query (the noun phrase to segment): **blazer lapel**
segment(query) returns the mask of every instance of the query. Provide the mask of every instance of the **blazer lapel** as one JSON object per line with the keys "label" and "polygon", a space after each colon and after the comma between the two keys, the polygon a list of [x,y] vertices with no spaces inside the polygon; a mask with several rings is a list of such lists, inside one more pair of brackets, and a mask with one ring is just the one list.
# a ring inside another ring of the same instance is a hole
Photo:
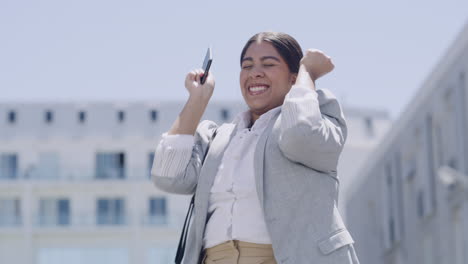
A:
{"label": "blazer lapel", "polygon": [[264,203],[263,205],[264,197],[264,167],[265,153],[266,143],[268,138],[272,131],[274,125],[278,118],[277,118],[280,113],[279,111],[275,116],[271,118],[268,125],[263,132],[260,137],[257,143],[254,155],[254,168],[256,187],[258,196],[262,209],[264,209]]}
{"label": "blazer lapel", "polygon": [[213,184],[219,166],[222,160],[223,154],[226,148],[234,134],[233,132],[236,126],[233,124],[224,124],[218,128],[215,138],[212,142],[200,174],[196,193],[195,206],[196,210],[198,210],[197,216],[194,221],[196,221],[195,225],[199,228],[195,229],[201,231],[198,235],[201,239],[204,233],[205,223],[208,210],[209,197],[211,188]]}

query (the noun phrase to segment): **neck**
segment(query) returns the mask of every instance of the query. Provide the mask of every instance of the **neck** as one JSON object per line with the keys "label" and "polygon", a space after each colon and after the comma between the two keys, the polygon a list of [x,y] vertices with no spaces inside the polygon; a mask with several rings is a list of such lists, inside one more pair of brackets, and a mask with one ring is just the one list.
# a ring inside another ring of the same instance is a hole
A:
{"label": "neck", "polygon": [[259,119],[260,115],[253,113],[251,115],[250,127],[254,125],[252,124],[256,123],[254,122]]}

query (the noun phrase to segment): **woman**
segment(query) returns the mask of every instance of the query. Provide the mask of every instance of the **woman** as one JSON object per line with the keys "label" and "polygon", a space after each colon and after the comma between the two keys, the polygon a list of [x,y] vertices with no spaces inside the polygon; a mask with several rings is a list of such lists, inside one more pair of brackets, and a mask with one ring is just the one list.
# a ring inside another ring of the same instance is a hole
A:
{"label": "woman", "polygon": [[332,70],[334,66],[328,56],[317,50],[308,50],[304,56],[299,45],[295,39],[285,33],[263,32],[255,35],[247,42],[241,54],[240,89],[249,109],[236,117],[232,123],[218,125],[210,121],[199,122],[213,92],[215,84],[213,75],[209,74],[205,84],[200,84],[201,70],[194,70],[187,75],[185,85],[190,95],[184,108],[172,127],[163,137],[157,148],[152,173],[155,185],[165,191],[181,194],[196,194],[193,224],[190,229],[184,263],[227,264],[260,264],[285,263],[296,264],[359,263],[354,251],[353,240],[346,228],[337,209],[338,189],[337,167],[338,159],[346,139],[346,123],[340,106],[333,94],[327,90],[315,90],[315,81]]}

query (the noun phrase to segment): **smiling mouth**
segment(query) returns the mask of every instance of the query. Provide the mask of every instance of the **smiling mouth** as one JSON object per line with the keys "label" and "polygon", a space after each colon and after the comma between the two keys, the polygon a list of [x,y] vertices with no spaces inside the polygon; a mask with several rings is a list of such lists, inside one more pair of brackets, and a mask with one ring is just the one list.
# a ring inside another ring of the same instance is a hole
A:
{"label": "smiling mouth", "polygon": [[264,93],[265,92],[269,89],[269,86],[267,85],[261,84],[263,85],[257,84],[255,84],[248,87],[248,93],[253,96],[259,95]]}

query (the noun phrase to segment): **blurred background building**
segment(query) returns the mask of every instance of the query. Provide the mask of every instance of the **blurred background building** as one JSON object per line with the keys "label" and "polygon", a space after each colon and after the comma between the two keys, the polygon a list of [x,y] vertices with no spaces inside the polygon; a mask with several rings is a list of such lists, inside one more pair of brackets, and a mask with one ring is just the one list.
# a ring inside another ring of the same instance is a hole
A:
{"label": "blurred background building", "polygon": [[382,143],[376,148],[363,168],[359,173],[360,179],[348,193],[347,221],[356,241],[356,248],[362,264],[384,263],[389,264],[461,264],[468,263],[468,191],[468,110],[467,106],[468,98],[468,23],[453,44],[449,48],[400,117],[394,124]]}
{"label": "blurred background building", "polygon": [[[166,194],[155,188],[150,178],[150,170],[159,136],[169,128],[183,106],[183,102],[150,103],[135,102],[123,103],[0,103],[0,264],[76,264],[80,263],[147,264],[165,264],[173,262],[175,251],[190,197]],[[372,148],[376,146],[391,123],[386,112],[369,109],[361,109],[345,106],[344,110],[349,128],[348,140],[340,160],[339,173],[342,180],[341,185],[340,207],[345,211],[348,186],[355,182],[354,175]],[[244,108],[244,103],[212,102],[203,117],[220,123],[229,121]]]}

